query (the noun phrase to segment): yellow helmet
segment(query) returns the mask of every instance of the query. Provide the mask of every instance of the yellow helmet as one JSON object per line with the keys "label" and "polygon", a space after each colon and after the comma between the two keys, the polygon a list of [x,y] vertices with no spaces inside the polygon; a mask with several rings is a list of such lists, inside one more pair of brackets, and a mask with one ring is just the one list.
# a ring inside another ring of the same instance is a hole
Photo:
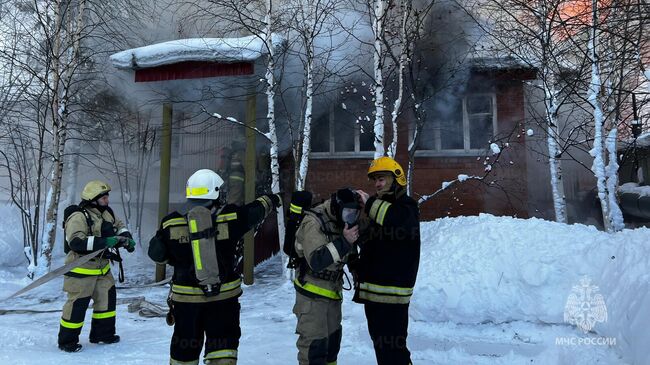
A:
{"label": "yellow helmet", "polygon": [[88,201],[93,201],[105,194],[111,191],[111,187],[106,183],[102,181],[98,180],[94,180],[87,183],[84,188],[81,194],[81,199]]}
{"label": "yellow helmet", "polygon": [[402,186],[406,186],[406,179],[404,171],[400,165],[393,159],[389,157],[381,157],[372,161],[368,170],[368,176],[370,177],[371,174],[378,172],[389,172],[393,174],[398,184]]}

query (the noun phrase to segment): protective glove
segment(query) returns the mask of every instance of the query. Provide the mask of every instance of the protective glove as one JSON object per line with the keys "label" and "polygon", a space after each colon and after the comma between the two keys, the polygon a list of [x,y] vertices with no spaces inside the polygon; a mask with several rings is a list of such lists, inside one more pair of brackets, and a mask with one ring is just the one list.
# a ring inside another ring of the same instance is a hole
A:
{"label": "protective glove", "polygon": [[118,243],[122,242],[121,241],[121,237],[113,236],[109,237],[106,237],[105,239],[106,247],[111,248],[118,246],[119,248]]}
{"label": "protective glove", "polygon": [[274,208],[280,207],[282,204],[282,193],[278,193],[276,194],[272,194],[268,195],[273,204]]}
{"label": "protective glove", "polygon": [[123,245],[129,253],[134,252],[135,250],[136,243],[133,239],[129,238]]}

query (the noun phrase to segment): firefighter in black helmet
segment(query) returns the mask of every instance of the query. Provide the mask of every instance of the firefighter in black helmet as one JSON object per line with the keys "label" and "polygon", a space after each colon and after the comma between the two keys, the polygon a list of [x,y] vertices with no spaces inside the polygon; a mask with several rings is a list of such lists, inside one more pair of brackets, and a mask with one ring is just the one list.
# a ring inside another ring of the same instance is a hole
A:
{"label": "firefighter in black helmet", "polygon": [[351,256],[356,254],[354,243],[359,238],[359,228],[357,222],[360,212],[359,197],[352,189],[345,188],[339,190],[328,200],[307,211],[296,233],[295,247],[301,262],[297,269],[294,285],[296,292],[296,299],[293,311],[297,318],[296,333],[300,335],[297,341],[298,353],[298,364],[303,365],[315,365],[336,364],[342,336],[342,314],[341,309],[343,281],[343,267]]}
{"label": "firefighter in black helmet", "polygon": [[354,301],[364,305],[370,335],[372,339],[378,365],[406,365],[411,363],[410,354],[406,342],[408,331],[408,309],[418,270],[420,251],[419,214],[417,203],[405,193],[406,180],[403,169],[396,161],[386,156],[373,160],[368,171],[368,177],[375,183],[376,195],[370,196],[362,191],[358,191],[370,222],[367,230],[359,241],[360,251],[359,260],[354,265],[356,279]]}
{"label": "firefighter in black helmet", "polygon": [[[80,350],[79,337],[84,321],[85,313],[91,299],[93,300],[93,310],[90,334],[90,343],[117,343],[121,339],[115,332],[116,306],[116,291],[109,261],[113,257],[107,251],[65,274],[63,290],[69,295],[63,308],[58,337],[58,345],[61,350],[68,352],[76,352]],[[112,209],[108,206],[110,186],[103,181],[95,180],[87,183],[81,194],[82,203],[66,208],[64,224],[66,263],[71,262],[82,256],[98,250],[116,247],[124,247],[131,252],[135,249],[135,242],[125,225],[114,216]]]}

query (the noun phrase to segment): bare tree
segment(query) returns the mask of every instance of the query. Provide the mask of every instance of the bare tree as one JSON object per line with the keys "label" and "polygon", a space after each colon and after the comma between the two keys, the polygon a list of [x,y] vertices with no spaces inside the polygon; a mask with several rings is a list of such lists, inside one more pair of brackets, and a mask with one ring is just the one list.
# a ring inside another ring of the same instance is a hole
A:
{"label": "bare tree", "polygon": [[94,126],[85,128],[76,137],[80,142],[84,142],[92,152],[81,156],[88,165],[93,166],[107,178],[115,177],[120,191],[119,197],[122,209],[121,217],[138,242],[142,243],[142,225],[144,210],[144,206],[153,154],[157,141],[156,129],[152,124],[152,117],[148,108],[144,108],[140,105],[134,106],[126,101],[121,99],[110,90],[104,90],[97,94],[91,106],[86,106],[86,116],[96,122]]}
{"label": "bare tree", "polygon": [[[49,269],[55,241],[63,179],[66,172],[64,165],[69,157],[69,152],[76,153],[75,149],[67,151],[70,134],[79,130],[79,124],[85,122],[78,116],[83,110],[83,103],[94,95],[95,87],[102,81],[97,71],[106,60],[102,58],[114,45],[127,39],[115,29],[129,30],[127,23],[119,21],[130,17],[138,7],[127,0],[112,4],[122,10],[115,12],[107,4],[92,0],[60,1],[7,2],[2,8],[5,12],[0,21],[3,33],[11,36],[11,47],[7,48],[3,37],[1,58],[4,66],[12,70],[15,87],[23,90],[21,104],[9,114],[15,124],[14,141],[21,140],[22,148],[11,151],[15,159],[8,155],[6,161],[14,161],[14,172],[19,161],[29,161],[30,169],[23,168],[25,184],[12,186],[20,191],[27,186],[34,190],[29,200],[32,208],[23,205],[23,210],[31,224],[29,236],[34,238],[30,245],[30,273],[42,274]],[[46,206],[45,213],[41,208],[44,199]],[[15,133],[19,129],[21,133],[20,140]]]}
{"label": "bare tree", "polygon": [[647,14],[641,13],[641,2],[634,0],[612,1],[601,1],[594,0],[582,12],[578,12],[577,18],[584,21],[582,27],[590,30],[587,51],[591,71],[587,99],[593,111],[594,131],[593,147],[590,152],[594,159],[592,169],[596,178],[599,198],[606,231],[617,231],[624,228],[623,217],[617,200],[618,174],[617,142],[620,131],[629,136],[629,130],[626,126],[625,119],[630,117],[630,99],[639,85],[639,75],[642,71],[639,62],[643,48],[643,29],[647,24]]}
{"label": "bare tree", "polygon": [[561,160],[565,145],[569,145],[561,134],[561,125],[559,117],[560,109],[570,98],[577,85],[573,83],[561,83],[562,70],[579,68],[580,64],[576,64],[568,46],[563,40],[566,30],[563,10],[564,0],[542,0],[530,1],[508,0],[480,0],[467,6],[475,9],[473,15],[483,31],[490,36],[491,50],[496,58],[512,57],[518,62],[536,70],[539,84],[533,85],[543,90],[544,121],[539,124],[545,131],[553,201],[556,222],[567,222],[566,207]]}
{"label": "bare tree", "polygon": [[[291,45],[288,55],[293,56],[300,60],[302,64],[304,78],[301,95],[304,100],[302,107],[303,112],[298,125],[298,133],[292,133],[296,138],[293,152],[296,169],[295,174],[295,188],[299,191],[304,190],[308,171],[310,152],[311,154],[312,118],[314,110],[314,98],[321,92],[327,92],[328,85],[332,84],[331,78],[340,77],[341,64],[332,64],[331,56],[338,46],[331,40],[338,37],[338,27],[340,23],[337,18],[340,14],[344,2],[340,0],[331,0],[309,1],[298,0],[290,3],[289,8],[287,25],[290,30],[290,38],[296,37],[298,41]],[[289,128],[294,129],[290,122]]]}
{"label": "bare tree", "polygon": [[[629,119],[631,96],[639,81],[639,53],[643,19],[640,1],[579,2],[555,0],[521,1],[511,0],[486,0],[471,4],[478,10],[474,12],[477,22],[490,37],[494,52],[510,55],[518,61],[538,70],[539,87],[543,92],[544,122],[540,124],[546,133],[548,155],[556,220],[566,222],[566,204],[563,190],[561,160],[567,159],[577,162],[579,166],[590,167],[572,154],[577,150],[588,152],[593,158],[591,169],[594,175],[606,230],[610,231],[622,228],[622,216],[616,200],[617,174],[616,142],[624,119]],[[561,109],[564,109],[566,124],[561,121]]]}

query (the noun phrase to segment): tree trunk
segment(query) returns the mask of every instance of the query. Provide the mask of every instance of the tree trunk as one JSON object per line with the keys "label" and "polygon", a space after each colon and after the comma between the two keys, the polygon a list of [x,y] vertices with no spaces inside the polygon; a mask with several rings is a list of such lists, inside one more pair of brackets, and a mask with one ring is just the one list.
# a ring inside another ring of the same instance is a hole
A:
{"label": "tree trunk", "polygon": [[553,203],[555,214],[555,221],[563,223],[567,223],[566,208],[566,200],[564,191],[562,170],[558,144],[560,137],[558,130],[557,105],[556,102],[556,93],[554,86],[555,79],[549,70],[543,70],[546,74],[543,81],[544,85],[547,125],[547,145],[549,152],[549,169],[550,173]]}
{"label": "tree trunk", "polygon": [[384,30],[383,26],[385,18],[386,8],[385,0],[374,0],[372,12],[372,28],[374,36],[374,86],[375,110],[374,133],[375,137],[374,142],[375,150],[374,159],[384,156],[385,152],[384,143],[384,83],[382,70],[383,66],[383,51],[382,46]]}
{"label": "tree trunk", "polygon": [[592,170],[595,176],[598,196],[601,206],[604,227],[607,232],[611,231],[609,204],[606,181],[606,177],[604,147],[604,135],[603,126],[604,122],[603,113],[598,96],[602,85],[601,81],[596,49],[597,45],[597,20],[598,22],[597,0],[592,0],[592,27],[588,47],[588,55],[591,67],[591,79],[590,86],[588,90],[588,101],[593,109],[594,127],[594,142],[590,154],[593,158]]}
{"label": "tree trunk", "polygon": [[308,52],[307,69],[306,102],[304,118],[304,123],[302,137],[302,149],[298,174],[299,178],[296,182],[296,191],[303,191],[305,187],[309,163],[309,157],[311,150],[311,122],[313,102],[313,59],[311,48]]}
{"label": "tree trunk", "polygon": [[[275,66],[274,50],[272,30],[272,0],[267,0],[266,5],[266,15],[265,19],[266,27],[264,37],[265,44],[268,52],[268,59],[265,76],[266,82],[267,110],[267,118],[269,129],[269,138],[271,143],[269,152],[270,156],[270,167],[272,179],[271,186],[272,193],[280,193],[280,171],[278,157],[278,142],[275,117],[275,80],[274,76]],[[279,209],[277,216],[277,223],[278,239],[281,259],[282,271],[284,276],[289,278],[290,272],[287,267],[288,259],[283,253],[284,244],[285,228],[283,209]]]}

